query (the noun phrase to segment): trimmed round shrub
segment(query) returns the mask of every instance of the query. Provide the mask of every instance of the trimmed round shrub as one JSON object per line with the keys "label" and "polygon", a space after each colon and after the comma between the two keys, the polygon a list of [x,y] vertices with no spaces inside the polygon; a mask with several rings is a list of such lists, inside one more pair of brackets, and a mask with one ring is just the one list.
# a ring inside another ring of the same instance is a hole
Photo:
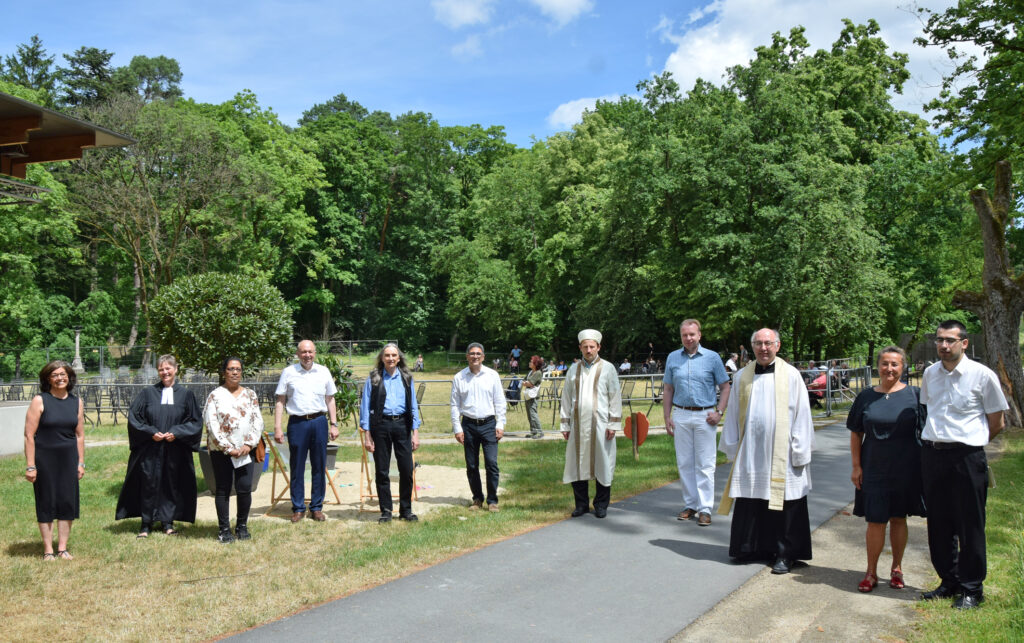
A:
{"label": "trimmed round shrub", "polygon": [[244,360],[248,369],[286,357],[291,351],[293,324],[290,311],[278,289],[262,280],[248,276],[217,273],[207,273],[177,279],[150,302],[149,321],[153,340],[159,352],[174,354],[184,367],[194,367],[212,374],[217,372],[221,361],[228,356],[236,356]]}

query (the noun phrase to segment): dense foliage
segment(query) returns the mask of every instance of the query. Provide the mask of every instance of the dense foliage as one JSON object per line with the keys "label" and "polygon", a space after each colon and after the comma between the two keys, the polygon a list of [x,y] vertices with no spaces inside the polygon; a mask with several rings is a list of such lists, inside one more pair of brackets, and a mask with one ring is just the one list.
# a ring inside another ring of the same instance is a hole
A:
{"label": "dense foliage", "polygon": [[[773,37],[749,63],[732,68],[721,86],[701,80],[683,89],[668,74],[642,81],[635,94],[598,104],[576,127],[521,150],[506,142],[501,126],[442,126],[428,114],[373,112],[342,94],[307,111],[296,128],[287,127],[248,90],[219,106],[180,97],[181,71],[171,57],[136,57],[128,67],[110,68],[108,51],[80,48],[58,68],[37,37],[0,63],[0,89],[62,108],[138,140],[126,149],[87,152],[82,162],[33,167],[29,180],[55,189],[42,205],[14,208],[0,222],[0,345],[64,342],[67,324],[84,324],[91,341],[157,338],[156,300],[187,275],[222,271],[268,282],[281,290],[300,335],[322,338],[398,338],[408,350],[464,345],[472,339],[569,354],[583,325],[603,329],[607,354],[635,351],[649,342],[674,349],[681,318],[700,317],[708,345],[736,350],[757,326],[781,327],[787,350],[803,355],[844,353],[928,331],[939,318],[949,316],[952,292],[978,285],[981,262],[979,234],[962,186],[948,179],[961,165],[916,115],[894,109],[890,100],[908,78],[906,55],[889,49],[876,23],[845,23],[831,48],[812,51],[800,27]],[[971,121],[948,121],[967,137],[977,131]],[[950,102],[943,113],[951,119],[963,109]]]}
{"label": "dense foliage", "polygon": [[173,353],[186,367],[197,368],[212,374],[217,373],[222,360],[229,356],[240,357],[248,368],[285,358],[291,352],[292,326],[289,311],[279,291],[263,281],[238,274],[207,273],[178,278],[151,301],[151,325],[154,342],[159,353]]}

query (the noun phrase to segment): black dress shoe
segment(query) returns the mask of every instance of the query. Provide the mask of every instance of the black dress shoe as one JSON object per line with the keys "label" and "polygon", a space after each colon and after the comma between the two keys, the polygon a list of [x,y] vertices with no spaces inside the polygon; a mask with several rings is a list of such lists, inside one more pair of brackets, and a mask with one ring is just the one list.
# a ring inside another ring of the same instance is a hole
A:
{"label": "black dress shoe", "polygon": [[601,519],[605,518],[607,514],[607,509],[603,508],[599,508],[595,507],[594,512],[595,517]]}
{"label": "black dress shoe", "polygon": [[939,585],[936,589],[922,593],[920,598],[923,600],[930,600],[942,598],[950,598],[958,595],[962,592],[958,590],[945,585]]}
{"label": "black dress shoe", "polygon": [[250,540],[251,536],[247,528],[247,524],[236,525],[235,535],[238,540]]}
{"label": "black dress shoe", "polygon": [[411,522],[418,521],[418,516],[412,513],[406,514],[399,514],[399,518],[404,521],[409,521]]}
{"label": "black dress shoe", "polygon": [[588,509],[585,507],[576,507],[572,512],[570,516],[574,518],[579,517],[587,513]]}
{"label": "black dress shoe", "polygon": [[984,598],[982,593],[965,594],[967,593],[960,595],[953,601],[952,607],[961,610],[975,609],[983,602]]}
{"label": "black dress shoe", "polygon": [[377,522],[381,524],[390,523],[392,519],[392,515],[389,513],[385,514],[382,514],[379,518]]}
{"label": "black dress shoe", "polygon": [[771,568],[771,574],[786,574],[790,572],[794,564],[793,560],[778,557],[775,561]]}

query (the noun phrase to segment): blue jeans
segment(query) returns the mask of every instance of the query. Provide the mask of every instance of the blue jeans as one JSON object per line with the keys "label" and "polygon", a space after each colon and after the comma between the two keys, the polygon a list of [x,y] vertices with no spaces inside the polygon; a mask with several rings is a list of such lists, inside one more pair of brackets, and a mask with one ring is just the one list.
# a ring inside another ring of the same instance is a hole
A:
{"label": "blue jeans", "polygon": [[499,483],[499,469],[497,460],[498,452],[498,442],[496,436],[496,421],[493,417],[488,422],[479,425],[464,418],[461,423],[464,435],[464,449],[468,480],[474,501],[484,501],[479,470],[479,452],[482,445],[485,460],[487,492],[486,499],[487,504],[498,504],[497,492]]}
{"label": "blue jeans", "polygon": [[317,418],[308,420],[296,417],[289,417],[287,433],[289,448],[289,462],[291,482],[290,486],[292,507],[293,512],[302,512],[306,511],[305,502],[304,471],[308,453],[311,471],[311,498],[309,511],[322,511],[326,488],[325,468],[326,464],[326,451],[328,432],[328,423],[326,415]]}

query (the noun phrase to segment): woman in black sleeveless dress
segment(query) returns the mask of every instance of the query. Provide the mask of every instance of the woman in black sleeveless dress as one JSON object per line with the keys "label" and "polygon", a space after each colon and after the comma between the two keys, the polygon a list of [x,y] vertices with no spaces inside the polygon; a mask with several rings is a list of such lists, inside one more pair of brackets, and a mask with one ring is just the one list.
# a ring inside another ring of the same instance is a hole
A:
{"label": "woman in black sleeveless dress", "polygon": [[[71,394],[76,381],[76,373],[66,362],[56,360],[46,365],[39,374],[41,394],[33,397],[26,415],[25,432],[26,478],[33,483],[38,526],[44,545],[44,560],[53,560],[58,557],[69,561],[73,558],[67,550],[72,521],[79,517],[79,480],[84,474],[84,444],[83,407],[80,399]],[[55,555],[53,548],[53,520],[58,521],[58,550]]]}
{"label": "woman in black sleeveless dress", "polygon": [[926,512],[922,494],[918,433],[924,422],[926,411],[919,403],[919,390],[904,383],[901,376],[906,369],[906,358],[903,350],[893,345],[880,350],[878,361],[879,385],[862,391],[856,398],[847,418],[847,425],[851,432],[852,482],[856,488],[853,514],[866,518],[867,571],[857,588],[862,592],[871,592],[878,583],[877,563],[884,547],[886,528],[888,524],[893,559],[888,585],[896,590],[905,587],[901,562],[908,538],[906,515],[924,516]]}

